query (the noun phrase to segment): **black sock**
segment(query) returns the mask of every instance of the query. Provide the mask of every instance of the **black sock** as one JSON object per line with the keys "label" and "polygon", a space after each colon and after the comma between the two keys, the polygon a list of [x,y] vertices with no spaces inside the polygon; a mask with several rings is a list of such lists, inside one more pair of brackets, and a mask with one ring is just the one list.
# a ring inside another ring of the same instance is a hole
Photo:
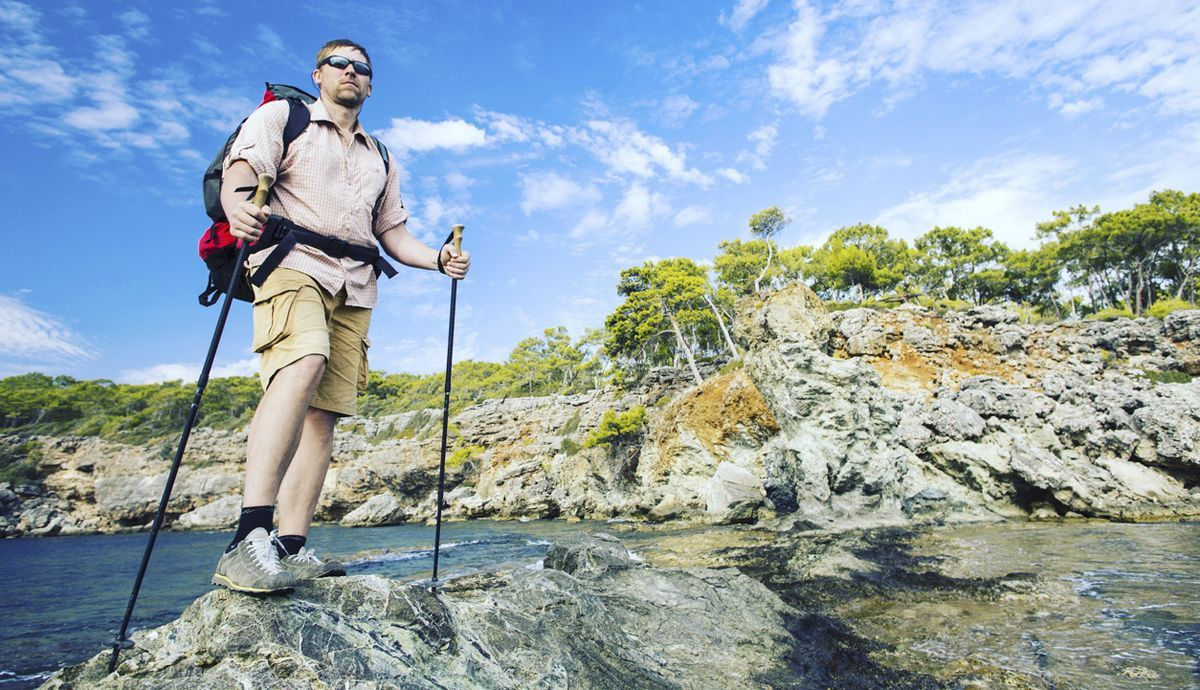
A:
{"label": "black sock", "polygon": [[276,545],[277,549],[281,558],[291,555],[297,554],[306,545],[306,536],[294,535],[283,535],[278,537],[278,541]]}
{"label": "black sock", "polygon": [[243,507],[240,514],[238,527],[233,540],[227,548],[226,552],[232,551],[254,529],[261,527],[270,532],[273,526],[274,506],[259,506]]}

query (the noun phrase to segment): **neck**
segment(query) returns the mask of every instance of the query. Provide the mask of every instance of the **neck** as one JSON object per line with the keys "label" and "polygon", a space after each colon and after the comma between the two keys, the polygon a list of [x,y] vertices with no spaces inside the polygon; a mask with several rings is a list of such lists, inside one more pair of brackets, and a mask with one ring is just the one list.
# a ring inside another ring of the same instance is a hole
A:
{"label": "neck", "polygon": [[358,118],[358,115],[361,110],[361,105],[351,108],[335,102],[328,98],[325,94],[321,94],[321,100],[331,120],[342,130],[348,132],[352,131]]}

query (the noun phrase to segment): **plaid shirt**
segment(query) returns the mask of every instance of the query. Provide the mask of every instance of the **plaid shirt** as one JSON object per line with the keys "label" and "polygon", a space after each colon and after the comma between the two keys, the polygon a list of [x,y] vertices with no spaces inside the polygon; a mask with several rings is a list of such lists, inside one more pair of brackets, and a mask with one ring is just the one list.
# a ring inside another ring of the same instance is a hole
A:
{"label": "plaid shirt", "polygon": [[[345,139],[319,100],[308,106],[311,115],[309,127],[289,145],[286,157],[280,162],[283,151],[282,133],[288,116],[287,102],[270,102],[250,114],[224,162],[224,171],[235,161],[246,160],[257,174],[269,174],[275,178],[269,201],[272,211],[312,231],[369,247],[385,232],[403,226],[409,216],[399,192],[397,167],[393,160],[386,170],[376,144],[357,121],[349,139]],[[374,307],[377,297],[376,278],[372,267],[349,258],[335,259],[312,247],[299,244],[279,264],[311,276],[333,296],[345,287],[347,306]],[[249,267],[260,265],[272,249],[266,249],[250,255]]]}

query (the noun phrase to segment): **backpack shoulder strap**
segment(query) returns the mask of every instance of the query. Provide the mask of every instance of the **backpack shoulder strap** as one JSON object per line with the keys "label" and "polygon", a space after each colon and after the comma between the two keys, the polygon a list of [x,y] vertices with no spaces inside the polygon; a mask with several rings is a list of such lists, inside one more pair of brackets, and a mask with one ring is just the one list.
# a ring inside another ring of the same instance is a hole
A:
{"label": "backpack shoulder strap", "polygon": [[390,154],[387,148],[379,139],[379,138],[373,135],[369,135],[376,145],[384,164],[385,170],[385,175],[390,172]]}
{"label": "backpack shoulder strap", "polygon": [[287,98],[289,109],[288,118],[283,131],[283,152],[281,156],[281,160],[286,157],[289,145],[307,128],[310,122],[310,112],[305,104],[295,98]]}

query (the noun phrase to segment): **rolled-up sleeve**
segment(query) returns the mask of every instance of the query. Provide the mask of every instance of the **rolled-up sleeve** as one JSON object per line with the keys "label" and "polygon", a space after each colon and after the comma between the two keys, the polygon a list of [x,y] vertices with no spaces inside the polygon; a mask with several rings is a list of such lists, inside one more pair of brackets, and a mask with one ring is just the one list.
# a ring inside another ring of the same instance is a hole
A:
{"label": "rolled-up sleeve", "polygon": [[229,151],[223,164],[222,172],[227,171],[230,165],[239,160],[243,160],[250,164],[257,174],[266,174],[276,178],[283,151],[283,132],[288,117],[289,107],[286,101],[277,101],[260,106],[247,118]]}
{"label": "rolled-up sleeve", "polygon": [[399,227],[406,223],[409,216],[408,212],[404,205],[399,186],[399,176],[394,158],[389,166],[384,188],[375,217],[373,231],[376,237],[380,237],[389,230]]}

